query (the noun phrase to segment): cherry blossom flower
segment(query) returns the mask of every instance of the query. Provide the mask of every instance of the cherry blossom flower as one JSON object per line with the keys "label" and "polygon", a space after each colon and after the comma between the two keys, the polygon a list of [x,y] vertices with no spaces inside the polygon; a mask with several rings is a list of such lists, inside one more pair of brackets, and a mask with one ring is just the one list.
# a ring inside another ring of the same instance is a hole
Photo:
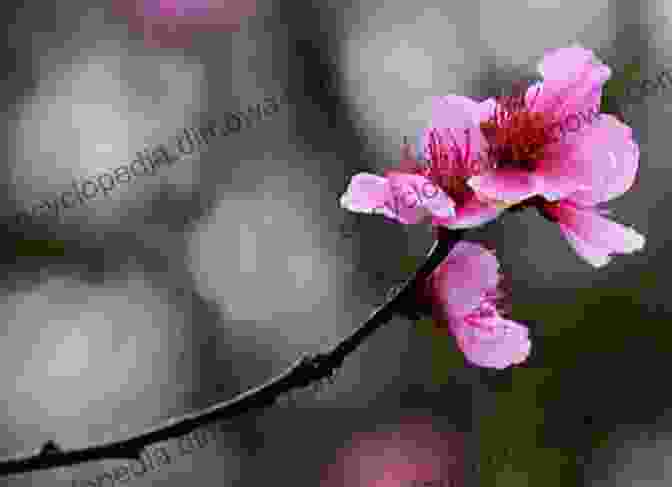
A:
{"label": "cherry blossom flower", "polygon": [[146,45],[150,47],[187,47],[191,44],[192,36],[195,32],[210,31],[220,31],[235,32],[239,31],[242,18],[256,14],[256,0],[113,0],[116,14],[127,17],[130,30],[142,32],[145,38]]}
{"label": "cherry blossom flower", "polygon": [[456,339],[458,346],[468,361],[479,366],[502,369],[514,364],[522,363],[529,355],[531,348],[527,327],[502,317],[498,308],[499,301],[504,296],[501,289],[502,275],[498,272],[499,264],[494,254],[478,244],[466,241],[460,241],[425,282],[418,295],[419,302],[430,307],[438,328],[450,331]]}
{"label": "cherry blossom flower", "polygon": [[[401,161],[398,167],[386,171],[385,176],[363,173],[353,176],[345,194],[341,197],[341,207],[352,211],[382,214],[387,217],[405,224],[422,223],[429,217],[433,224],[455,229],[479,226],[496,218],[504,209],[479,200],[472,189],[466,185],[467,178],[481,172],[480,162],[487,144],[476,125],[465,114],[464,131],[456,134],[451,130],[436,130],[431,127],[426,131],[431,141],[428,147],[429,163],[425,164],[413,156],[413,146],[403,144]],[[444,99],[439,99],[437,103],[443,103]],[[470,133],[476,135],[472,140]]]}
{"label": "cherry blossom flower", "polygon": [[588,190],[610,171],[611,161],[615,157],[618,167],[632,165],[632,157],[638,157],[638,151],[634,151],[630,128],[611,115],[599,114],[599,118],[575,133],[566,133],[560,138],[555,135],[556,129],[570,117],[599,112],[602,86],[611,75],[611,69],[596,59],[592,51],[576,46],[558,49],[546,54],[537,68],[544,80],[533,84],[526,90],[520,86],[513,96],[486,100],[478,105],[475,116],[479,117],[481,130],[490,144],[489,157],[495,161],[486,172],[470,179],[468,183],[482,198],[500,201],[509,206],[539,194],[549,201],[557,201],[575,192]]}
{"label": "cherry blossom flower", "polygon": [[[549,201],[557,201],[575,192],[588,190],[609,168],[610,158],[627,159],[634,156],[630,129],[612,116],[599,113],[602,85],[611,75],[610,68],[598,61],[591,51],[576,45],[547,53],[537,68],[544,79],[526,88],[521,84],[516,85],[513,94],[478,102],[466,97],[453,95],[442,97],[435,101],[432,123],[421,137],[422,151],[439,178],[449,175],[451,180],[449,194],[456,201],[458,221],[461,207],[473,209],[480,200],[479,210],[486,214],[494,207],[509,207],[540,194]],[[567,130],[573,116],[577,129],[585,122],[580,130]],[[448,227],[455,227],[455,221],[444,221]],[[563,137],[558,137],[559,128]]]}

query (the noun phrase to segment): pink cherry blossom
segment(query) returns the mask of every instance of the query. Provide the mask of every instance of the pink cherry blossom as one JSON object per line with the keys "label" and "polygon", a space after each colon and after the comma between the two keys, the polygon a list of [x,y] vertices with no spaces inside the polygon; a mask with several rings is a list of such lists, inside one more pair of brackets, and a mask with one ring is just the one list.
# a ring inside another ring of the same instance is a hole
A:
{"label": "pink cherry blossom", "polygon": [[418,415],[405,417],[388,425],[381,421],[368,431],[357,431],[339,447],[335,449],[334,457],[325,462],[320,469],[320,487],[464,487],[465,483],[466,465],[466,435],[461,432],[443,428],[430,416]]}
{"label": "pink cherry blossom", "polygon": [[[341,200],[341,206],[351,211],[382,214],[389,218],[405,224],[421,223],[430,217],[432,224],[455,229],[479,226],[493,220],[504,210],[478,199],[472,189],[465,184],[469,177],[482,171],[483,151],[488,147],[478,128],[468,115],[466,110],[462,110],[461,129],[434,129],[432,125],[426,130],[428,165],[412,157],[413,149],[410,145],[403,145],[400,165],[395,168],[385,171],[385,177],[367,173],[355,174]],[[435,102],[442,107],[434,110],[439,117],[443,116],[443,108],[456,101],[458,97],[444,97]]]}
{"label": "pink cherry blossom", "polygon": [[[587,191],[602,177],[613,157],[622,165],[628,165],[634,154],[630,129],[612,116],[599,113],[602,86],[611,74],[610,68],[598,61],[592,51],[576,46],[548,52],[537,68],[545,80],[526,88],[520,84],[512,96],[493,98],[477,102],[466,97],[454,96],[443,97],[436,104],[431,127],[426,131],[423,142],[426,154],[431,143],[431,134],[440,131],[442,139],[452,141],[454,146],[466,148],[465,137],[471,136],[471,157],[465,153],[466,160],[473,159],[480,161],[475,170],[473,162],[460,168],[462,176],[467,176],[466,185],[476,193],[476,200],[484,203],[486,208],[512,206],[539,194],[550,201],[556,201],[578,191]],[[571,130],[571,120],[577,127],[581,130]],[[462,189],[460,193],[472,196],[469,192]],[[458,156],[457,149],[450,148],[454,155]],[[456,201],[459,217],[460,201]],[[558,138],[558,128],[563,134]]]}
{"label": "pink cherry blossom", "polygon": [[481,366],[502,369],[514,364],[522,363],[529,355],[531,348],[527,327],[514,321],[503,318],[497,308],[497,300],[503,296],[498,288],[502,275],[498,272],[499,264],[494,254],[478,244],[461,240],[427,280],[419,296],[420,301],[431,305],[435,321],[448,330],[455,336],[458,346],[469,362]]}
{"label": "pink cherry blossom", "polygon": [[143,33],[146,45],[150,47],[188,47],[191,43],[194,32],[213,31],[235,32],[240,30],[240,25],[243,18],[256,14],[256,0],[112,0],[115,13],[127,18],[130,30]]}

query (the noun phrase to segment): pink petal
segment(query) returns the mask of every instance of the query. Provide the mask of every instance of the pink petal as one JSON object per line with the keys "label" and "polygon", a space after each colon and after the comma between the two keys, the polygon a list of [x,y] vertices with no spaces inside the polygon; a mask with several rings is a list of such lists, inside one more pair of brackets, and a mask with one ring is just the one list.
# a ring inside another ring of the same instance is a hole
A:
{"label": "pink petal", "polygon": [[546,54],[538,66],[538,71],[544,78],[539,96],[535,105],[535,111],[544,111],[562,117],[575,113],[583,112],[590,108],[599,108],[602,86],[611,75],[611,69],[596,58],[592,50],[585,49],[577,45],[567,48],[557,49]]}
{"label": "pink petal", "polygon": [[477,176],[471,177],[468,181],[468,185],[478,194],[485,196],[487,199],[503,201],[509,204],[515,204],[539,193],[539,182],[533,173],[521,169],[505,168],[498,168]]}
{"label": "pink petal", "polygon": [[576,202],[584,206],[591,206],[623,194],[632,186],[638,168],[639,150],[637,143],[631,138],[631,129],[610,115],[602,114],[600,118],[585,128],[572,139],[571,143],[559,144],[549,151],[543,160],[538,161],[536,173],[540,180],[540,191],[549,201],[556,201],[570,196]]}
{"label": "pink petal", "polygon": [[632,139],[632,132],[630,128],[611,115],[603,115],[601,120],[594,125],[589,133],[577,140],[578,152],[585,164],[590,168],[590,189],[582,190],[571,196],[572,200],[583,206],[593,206],[599,203],[608,201],[622,195],[632,187],[638,170],[640,153],[638,144]]}
{"label": "pink petal", "polygon": [[477,119],[479,123],[487,121],[494,115],[497,104],[495,98],[489,98],[479,103],[476,111],[477,115]]}
{"label": "pink petal", "polygon": [[340,206],[345,209],[353,212],[374,213],[374,209],[382,207],[387,195],[387,187],[388,183],[387,178],[368,173],[358,173],[352,177],[349,185],[340,200]]}
{"label": "pink petal", "polygon": [[482,111],[481,103],[467,97],[456,95],[446,95],[448,96],[434,97],[432,108],[432,121],[431,125],[438,128],[477,126],[480,120],[480,115]]}
{"label": "pink petal", "polygon": [[586,157],[577,150],[571,152],[567,150],[560,153],[550,153],[542,160],[538,161],[534,177],[537,182],[538,192],[550,201],[557,201],[577,192],[589,190],[594,177],[595,168],[591,161],[586,161]]}
{"label": "pink petal", "polygon": [[561,231],[576,253],[593,266],[599,268],[608,264],[612,258],[604,248],[596,247],[585,241],[579,238],[565,226],[561,225]]}
{"label": "pink petal", "polygon": [[553,174],[555,175],[544,178],[539,178],[539,192],[546,200],[554,202],[565,198],[582,190],[586,191],[590,189],[590,187],[580,183],[576,180],[568,177],[564,177],[557,174]]}
{"label": "pink petal", "polygon": [[372,214],[382,214],[391,219],[404,224],[411,224],[418,223],[430,215],[447,217],[454,215],[454,202],[439,188],[423,176],[398,172],[390,172],[388,178],[368,173],[360,173],[353,176],[345,192],[340,199],[340,206],[350,211]]}
{"label": "pink petal", "polygon": [[[433,101],[432,118],[430,125],[423,133],[421,137],[421,142],[423,149],[429,146],[431,131],[436,130],[443,142],[452,146],[455,142],[463,154],[469,141],[469,160],[478,160],[480,156],[483,159],[487,153],[488,143],[480,130],[479,125],[484,108],[477,102],[469,98],[455,95],[441,97],[435,97]],[[427,153],[425,158],[430,159]]]}
{"label": "pink petal", "polygon": [[449,319],[465,316],[470,313],[480,305],[484,293],[496,287],[499,277],[498,271],[499,265],[494,254],[488,251],[480,245],[466,241],[460,241],[453,249],[446,258],[437,268],[432,275],[430,280],[431,292],[444,318]]}
{"label": "pink petal", "polygon": [[503,369],[511,365],[522,363],[528,358],[531,348],[531,342],[528,336],[528,329],[524,325],[501,317],[495,313],[494,316],[486,317],[469,316],[462,320],[453,322],[451,327],[457,341],[458,346],[462,351],[468,361],[478,366]]}
{"label": "pink petal", "polygon": [[[372,174],[360,173],[353,176],[349,185],[340,201],[341,207],[350,211],[372,214],[382,214],[391,219],[404,224],[418,223],[428,216],[428,212],[413,199],[413,192],[409,189],[402,176],[409,176],[402,173],[396,173],[396,184],[391,184],[390,179]],[[424,180],[423,176],[413,176]],[[408,193],[412,194],[410,199]]]}
{"label": "pink petal", "polygon": [[438,217],[449,217],[455,215],[455,203],[443,190],[427,178],[420,175],[397,172],[390,172],[388,176],[389,185],[388,206],[398,213],[401,219],[412,223],[429,214]]}
{"label": "pink petal", "polygon": [[645,238],[633,229],[610,220],[604,217],[595,208],[578,208],[573,205],[564,202],[550,210],[553,215],[557,217],[561,230],[577,254],[596,267],[602,267],[610,261],[610,254],[618,253],[623,254],[632,253],[643,249],[645,242]]}
{"label": "pink petal", "polygon": [[531,83],[526,91],[525,98],[526,106],[532,109],[533,113],[541,110],[537,110],[537,103],[540,98],[541,92],[543,86],[543,82],[539,81]]}
{"label": "pink petal", "polygon": [[433,218],[432,224],[443,226],[450,229],[460,229],[476,227],[494,220],[502,214],[504,210],[503,208],[498,208],[480,201],[474,194],[473,196],[465,201],[463,205],[456,207],[456,216],[445,218]]}

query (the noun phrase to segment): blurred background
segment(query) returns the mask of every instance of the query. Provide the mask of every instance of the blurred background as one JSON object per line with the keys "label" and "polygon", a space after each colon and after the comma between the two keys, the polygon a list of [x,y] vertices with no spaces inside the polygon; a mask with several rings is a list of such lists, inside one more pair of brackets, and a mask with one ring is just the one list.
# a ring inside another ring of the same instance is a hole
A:
{"label": "blurred background", "polygon": [[[427,252],[433,240],[429,228],[388,224],[381,218],[348,214],[337,205],[350,177],[360,171],[378,172],[397,161],[403,136],[413,139],[429,118],[432,96],[458,94],[483,99],[507,90],[513,81],[532,78],[545,50],[578,43],[597,52],[618,79],[651,79],[672,66],[670,2],[577,1],[443,2],[424,0],[407,3],[373,0],[333,3],[296,0],[288,4],[258,0],[255,13],[243,19],[238,31],[196,31],[188,46],[150,46],[108,0],[69,2],[27,0],[2,2],[2,17],[7,25],[2,103],[7,163],[2,165],[0,213],[8,216],[70,189],[73,181],[127,164],[144,148],[170,143],[184,128],[224,122],[226,112],[243,110],[272,96],[285,95],[278,112],[237,133],[213,139],[207,148],[61,214],[59,219],[39,219],[19,227],[4,219],[1,259],[0,354],[0,457],[32,450],[51,438],[67,449],[125,437],[161,421],[231,397],[276,375],[302,354],[325,350],[359,325],[384,298],[386,290],[409,273],[408,263]],[[659,90],[634,104],[626,115],[641,147],[640,174],[634,189],[609,205],[618,221],[632,225],[648,239],[643,253],[619,257],[600,271],[579,260],[554,226],[532,212],[513,214],[466,237],[494,242],[503,269],[512,278],[512,318],[530,326],[534,349],[526,367],[496,371],[467,367],[452,343],[402,319],[394,319],[347,360],[336,382],[317,393],[304,391],[286,403],[221,424],[195,444],[183,439],[156,446],[158,459],[140,476],[114,478],[123,461],[103,461],[0,479],[7,486],[100,485],[261,485],[401,487],[414,481],[458,478],[466,485],[502,486],[575,485],[666,485],[672,452],[672,400],[663,383],[672,346],[669,300],[662,283],[667,270],[669,150],[665,147],[672,90]]]}

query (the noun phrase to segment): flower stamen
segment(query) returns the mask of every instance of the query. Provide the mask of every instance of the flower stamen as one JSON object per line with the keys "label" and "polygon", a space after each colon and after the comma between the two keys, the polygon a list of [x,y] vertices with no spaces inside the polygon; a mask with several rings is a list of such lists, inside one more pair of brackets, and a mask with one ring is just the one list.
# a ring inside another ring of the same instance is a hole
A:
{"label": "flower stamen", "polygon": [[450,129],[446,131],[450,140],[449,144],[445,143],[437,130],[433,129],[429,134],[429,142],[427,148],[429,163],[424,175],[430,179],[460,205],[466,201],[473,190],[467,185],[467,180],[472,176],[476,175],[483,169],[478,161],[470,161],[472,153],[472,141],[469,129],[465,129],[466,140],[464,149],[461,148],[455,136]]}
{"label": "flower stamen", "polygon": [[490,156],[497,160],[496,165],[502,167],[512,167],[524,169],[528,171],[534,171],[536,167],[536,161],[543,157],[545,148],[553,141],[551,134],[548,128],[552,122],[545,113],[532,111],[540,91],[539,86],[535,91],[534,97],[528,105],[525,98],[526,91],[524,85],[520,84],[514,85],[513,95],[497,97],[495,111],[489,120],[481,123],[480,127],[490,145]]}

